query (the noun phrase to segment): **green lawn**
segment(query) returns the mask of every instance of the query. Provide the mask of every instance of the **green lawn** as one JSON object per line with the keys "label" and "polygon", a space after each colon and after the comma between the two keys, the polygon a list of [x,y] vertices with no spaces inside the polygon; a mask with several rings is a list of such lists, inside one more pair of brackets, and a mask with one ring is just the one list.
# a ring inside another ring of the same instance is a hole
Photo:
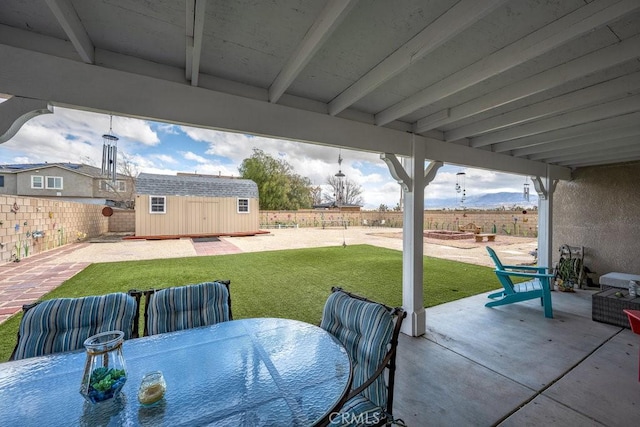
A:
{"label": "green lawn", "polygon": [[[402,305],[402,252],[366,245],[346,246],[235,254],[220,256],[164,259],[93,264],[42,298],[75,297],[127,291],[132,288],[141,289],[169,287],[218,279],[231,279],[233,318],[264,317],[279,317],[296,319],[315,324],[319,323],[323,306],[332,286],[338,286],[391,306]],[[428,257],[424,259],[424,306],[429,307],[495,289],[500,287],[492,268]],[[15,345],[16,335],[21,315],[17,314],[0,326],[0,360],[6,361]]]}

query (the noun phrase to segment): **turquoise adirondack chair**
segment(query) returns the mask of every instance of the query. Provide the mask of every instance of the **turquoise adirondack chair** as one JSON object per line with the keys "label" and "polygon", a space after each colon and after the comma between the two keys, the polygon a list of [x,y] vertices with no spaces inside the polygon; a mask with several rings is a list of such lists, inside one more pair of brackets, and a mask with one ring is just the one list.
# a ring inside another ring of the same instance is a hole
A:
{"label": "turquoise adirondack chair", "polygon": [[[554,275],[545,273],[547,267],[525,266],[503,265],[492,248],[488,246],[486,248],[496,267],[495,272],[504,289],[502,291],[491,294],[487,297],[494,300],[484,305],[487,307],[493,307],[527,300],[536,298],[540,298],[541,304],[544,308],[545,317],[549,318],[553,318],[550,284]],[[512,282],[511,277],[519,277],[528,278],[531,280],[516,284]]]}

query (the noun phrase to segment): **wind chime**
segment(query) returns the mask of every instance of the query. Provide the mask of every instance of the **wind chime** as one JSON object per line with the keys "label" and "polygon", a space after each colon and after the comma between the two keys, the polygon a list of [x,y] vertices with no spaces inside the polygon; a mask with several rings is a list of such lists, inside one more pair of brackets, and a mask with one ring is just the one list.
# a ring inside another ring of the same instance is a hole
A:
{"label": "wind chime", "polygon": [[525,201],[529,202],[530,200],[529,186],[528,179],[529,178],[525,177],[525,180],[523,192],[523,197]]}
{"label": "wind chime", "polygon": [[456,184],[455,188],[457,193],[461,194],[460,201],[460,205],[463,206],[466,199],[466,192],[465,183],[466,173],[464,172],[458,172],[456,175]]}
{"label": "wind chime", "polygon": [[113,116],[110,116],[110,124],[109,133],[103,135],[102,175],[109,179],[110,178],[115,185],[117,176],[117,142],[119,138],[113,135],[112,126],[112,120]]}
{"label": "wind chime", "polygon": [[335,187],[336,192],[335,197],[335,201],[336,205],[340,207],[344,204],[344,184],[343,180],[345,175],[341,170],[341,165],[342,161],[341,152],[339,152],[338,165],[339,163],[339,171],[334,175],[337,179],[336,188]]}

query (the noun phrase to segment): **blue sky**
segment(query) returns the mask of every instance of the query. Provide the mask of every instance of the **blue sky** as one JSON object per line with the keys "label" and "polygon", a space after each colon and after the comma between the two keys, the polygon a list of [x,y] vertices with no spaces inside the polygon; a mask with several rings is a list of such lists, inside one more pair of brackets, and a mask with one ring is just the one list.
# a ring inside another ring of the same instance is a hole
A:
{"label": "blue sky", "polygon": [[[137,167],[138,171],[173,175],[177,172],[190,172],[239,176],[238,167],[244,159],[250,156],[254,147],[290,163],[298,174],[308,177],[314,185],[324,185],[328,176],[338,172],[338,148],[231,133],[114,116],[112,133],[119,137],[118,150],[125,153]],[[13,138],[0,146],[0,164],[48,162],[68,162],[101,165],[102,135],[109,131],[109,115],[56,107],[53,114],[42,115],[28,121]],[[386,165],[377,154],[342,149],[341,154],[343,158],[342,171],[350,179],[362,186],[366,209],[373,209],[383,204],[393,207],[400,201],[400,187],[391,177]],[[506,191],[521,192],[526,177],[445,164],[425,192],[425,197],[441,198],[456,197],[456,173],[465,171],[465,183],[467,196]]]}

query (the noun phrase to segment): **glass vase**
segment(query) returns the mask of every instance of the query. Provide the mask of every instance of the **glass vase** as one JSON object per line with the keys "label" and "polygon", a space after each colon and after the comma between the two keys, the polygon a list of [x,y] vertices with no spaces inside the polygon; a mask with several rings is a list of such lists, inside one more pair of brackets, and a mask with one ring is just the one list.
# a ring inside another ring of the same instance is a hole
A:
{"label": "glass vase", "polygon": [[126,381],[126,369],[122,349],[122,344],[124,340],[124,333],[120,331],[108,331],[89,337],[84,343],[86,350],[86,362],[81,385],[80,392],[88,402],[96,403],[111,399],[119,394]]}

